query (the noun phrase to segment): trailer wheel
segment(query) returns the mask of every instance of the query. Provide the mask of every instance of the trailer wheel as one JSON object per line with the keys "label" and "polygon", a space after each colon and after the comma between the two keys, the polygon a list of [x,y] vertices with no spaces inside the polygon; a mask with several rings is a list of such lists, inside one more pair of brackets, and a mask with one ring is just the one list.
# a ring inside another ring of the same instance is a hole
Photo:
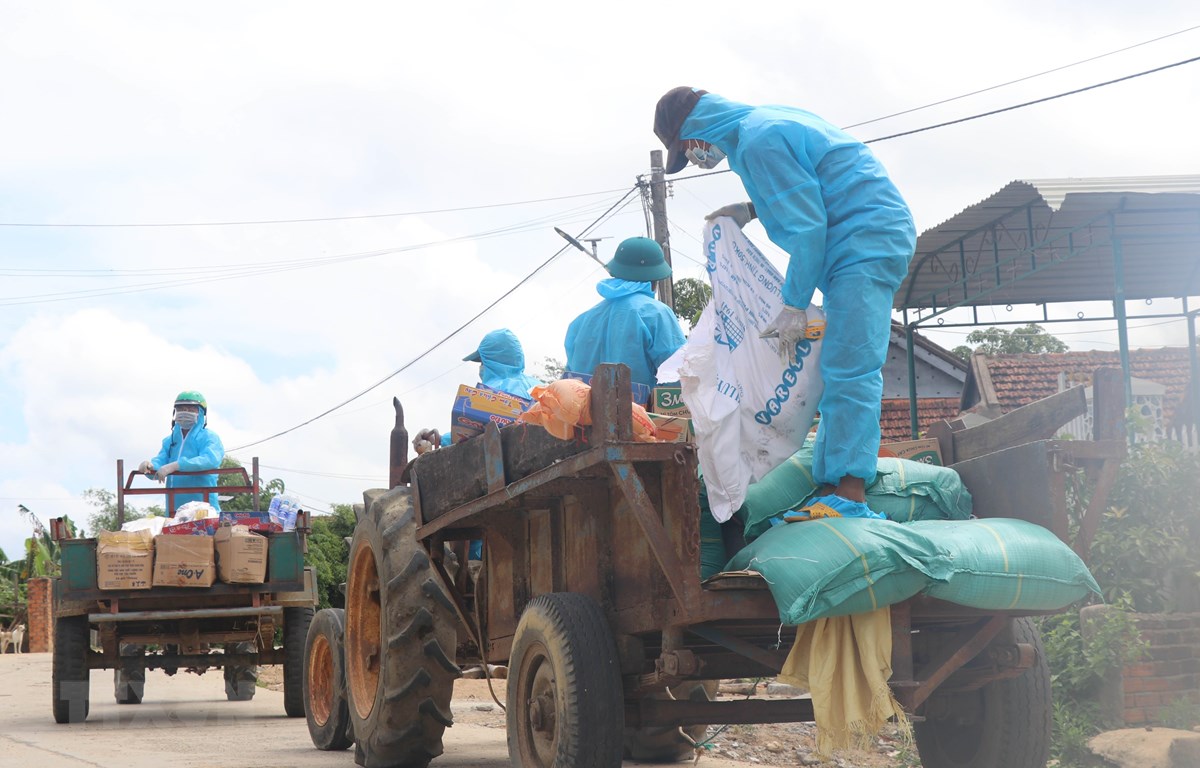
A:
{"label": "trailer wheel", "polygon": [[285,655],[283,667],[284,677],[283,683],[285,712],[288,717],[305,717],[305,708],[303,680],[306,663],[306,641],[315,610],[311,607],[284,608],[283,614],[284,624],[283,630]]}
{"label": "trailer wheel", "polygon": [[536,596],[523,611],[513,640],[507,690],[507,725],[510,759],[516,768],[545,768],[568,766],[575,768],[610,768],[621,765],[624,703],[617,650],[606,618],[597,602],[588,596],[572,593],[555,593]]}
{"label": "trailer wheel", "polygon": [[356,746],[356,762],[368,768],[402,765],[408,768],[422,768],[442,752],[442,733],[452,722],[450,703],[454,680],[462,674],[455,662],[457,618],[453,602],[435,572],[426,551],[416,539],[417,524],[408,487],[384,492],[366,492],[367,510],[357,523],[351,549],[348,575],[345,638],[346,677],[350,714]]}
{"label": "trailer wheel", "polygon": [[1032,644],[1038,656],[1034,666],[1015,678],[993,681],[976,691],[949,694],[940,701],[936,694],[926,706],[927,720],[913,724],[922,765],[926,768],[1043,768],[1048,758],[1052,725],[1050,675],[1038,630],[1030,618],[1013,619],[1013,634],[1016,642]]}
{"label": "trailer wheel", "polygon": [[89,711],[89,694],[90,676],[87,664],[87,655],[89,648],[89,627],[86,615],[56,618],[54,625],[54,648],[52,662],[52,677],[53,711],[55,722],[60,724],[84,722]]}
{"label": "trailer wheel", "polygon": [[[223,666],[223,673],[227,701],[248,701],[253,699],[257,686],[257,667],[253,665],[246,665],[241,664]],[[253,653],[257,651],[257,645],[253,642],[247,641],[228,644],[224,647],[227,653]]]}
{"label": "trailer wheel", "polygon": [[[694,743],[704,740],[707,730],[707,725],[695,725],[682,728],[672,727],[625,728],[624,743],[624,757],[641,762],[670,763],[692,758],[695,752]],[[656,694],[654,698],[670,698],[695,701],[712,701],[717,697],[718,681],[689,681],[672,687],[669,696],[665,693]]]}
{"label": "trailer wheel", "polygon": [[305,714],[308,728],[314,746],[323,751],[338,751],[347,749],[353,742],[346,692],[344,660],[344,610],[339,608],[318,610],[310,625],[305,646],[306,663],[304,667],[303,685]]}

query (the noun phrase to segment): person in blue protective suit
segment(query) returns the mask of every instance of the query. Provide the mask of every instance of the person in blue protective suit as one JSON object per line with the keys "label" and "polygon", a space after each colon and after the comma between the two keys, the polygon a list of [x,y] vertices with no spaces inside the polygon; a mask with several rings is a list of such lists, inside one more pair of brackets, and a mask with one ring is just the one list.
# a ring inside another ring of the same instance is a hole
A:
{"label": "person in blue protective suit", "polygon": [[630,367],[632,381],[651,388],[658,384],[656,374],[659,366],[685,343],[685,339],[677,317],[668,306],[654,298],[654,281],[670,278],[671,270],[658,243],[646,237],[634,237],[622,241],[606,268],[611,277],[600,282],[596,289],[603,300],[577,317],[570,324],[565,338],[566,370],[590,375],[599,363],[623,363]]}
{"label": "person in blue protective suit", "polygon": [[524,398],[528,398],[533,387],[542,384],[539,380],[525,374],[525,357],[520,342],[514,333],[508,329],[502,328],[490,332],[485,335],[474,352],[463,358],[464,361],[480,363],[480,382],[487,387]]}
{"label": "person in blue protective suit", "polygon": [[[139,467],[139,472],[153,476],[160,482],[166,482],[167,487],[217,487],[217,474],[180,476],[174,473],[218,469],[224,457],[224,447],[218,435],[207,428],[207,402],[199,392],[189,390],[180,393],[175,399],[171,433],[162,442],[161,450],[154,458],[143,461]],[[220,509],[217,492],[205,494],[175,494],[173,499],[168,495],[167,511],[172,517],[177,508],[191,501],[206,500],[218,513]]]}
{"label": "person in blue protective suit", "polygon": [[824,390],[813,464],[814,478],[833,493],[819,498],[801,518],[828,515],[879,517],[865,506],[865,484],[875,478],[880,435],[882,369],[888,350],[892,297],[906,275],[915,247],[915,226],[908,206],[883,167],[867,146],[809,111],[787,106],[748,106],[702,90],[679,86],[663,95],[656,106],[654,132],[667,148],[666,172],[677,173],[690,163],[709,170],[726,158],[743,183],[750,200],[720,208],[705,218],[730,217],[741,227],[758,217],[771,240],[790,255],[782,295],[785,306],[761,335],[778,338],[782,357],[793,361],[807,327],[806,309],[817,289],[823,294],[826,322],[820,361]]}

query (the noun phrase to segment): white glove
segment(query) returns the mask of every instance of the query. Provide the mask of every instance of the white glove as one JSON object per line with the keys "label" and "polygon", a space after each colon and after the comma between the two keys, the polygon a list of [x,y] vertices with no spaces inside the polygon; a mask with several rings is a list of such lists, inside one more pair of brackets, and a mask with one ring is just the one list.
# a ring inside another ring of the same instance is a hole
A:
{"label": "white glove", "polygon": [[163,482],[171,474],[179,470],[179,462],[172,462],[162,466],[157,470],[156,477],[158,481]]}
{"label": "white glove", "polygon": [[710,221],[716,218],[724,216],[733,218],[739,228],[744,228],[750,221],[756,217],[751,203],[747,202],[726,205],[712,212],[705,217],[705,221]]}
{"label": "white glove", "polygon": [[778,338],[780,356],[785,365],[796,365],[796,345],[800,340],[805,338],[805,333],[807,326],[806,310],[784,305],[774,321],[760,334],[760,338]]}
{"label": "white glove", "polygon": [[154,475],[154,470],[153,465],[151,460],[145,460],[138,466],[138,473],[146,475]]}
{"label": "white glove", "polygon": [[412,441],[413,447],[417,454],[420,455],[440,447],[441,443],[441,437],[439,432],[435,429],[426,429],[420,431]]}

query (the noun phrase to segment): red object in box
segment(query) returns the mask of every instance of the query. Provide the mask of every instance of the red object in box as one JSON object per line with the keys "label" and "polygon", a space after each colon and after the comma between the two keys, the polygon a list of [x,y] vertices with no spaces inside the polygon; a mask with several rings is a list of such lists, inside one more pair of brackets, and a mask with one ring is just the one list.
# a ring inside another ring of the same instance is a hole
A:
{"label": "red object in box", "polygon": [[211,517],[191,521],[174,525],[168,525],[163,528],[162,534],[167,535],[206,535],[213,536],[219,526],[220,521],[218,517]]}
{"label": "red object in box", "polygon": [[244,525],[253,531],[266,532],[283,532],[283,527],[278,523],[270,520],[268,512],[246,512],[242,511],[228,512],[223,511],[220,516],[221,525]]}

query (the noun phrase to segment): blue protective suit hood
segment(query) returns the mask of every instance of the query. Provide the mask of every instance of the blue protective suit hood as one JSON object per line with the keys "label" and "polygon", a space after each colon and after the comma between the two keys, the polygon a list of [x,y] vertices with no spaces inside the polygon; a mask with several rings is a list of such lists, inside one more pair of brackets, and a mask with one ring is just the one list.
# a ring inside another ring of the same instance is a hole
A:
{"label": "blue protective suit hood", "polygon": [[496,390],[528,399],[532,387],[540,385],[540,381],[525,374],[525,358],[521,344],[514,333],[507,329],[498,329],[485,335],[476,352],[481,363],[480,381],[485,385]]}
{"label": "blue protective suit hood", "polygon": [[596,287],[597,293],[605,299],[617,299],[625,296],[640,294],[653,297],[654,293],[653,284],[649,282],[631,281],[618,278],[610,278],[601,281]]}
{"label": "blue protective suit hood", "polygon": [[599,363],[623,363],[630,367],[632,381],[651,388],[657,385],[656,374],[659,366],[684,343],[685,339],[677,318],[668,306],[654,298],[652,283],[609,278],[598,283],[596,289],[604,300],[576,318],[569,326],[565,341],[567,371],[591,375]]}

